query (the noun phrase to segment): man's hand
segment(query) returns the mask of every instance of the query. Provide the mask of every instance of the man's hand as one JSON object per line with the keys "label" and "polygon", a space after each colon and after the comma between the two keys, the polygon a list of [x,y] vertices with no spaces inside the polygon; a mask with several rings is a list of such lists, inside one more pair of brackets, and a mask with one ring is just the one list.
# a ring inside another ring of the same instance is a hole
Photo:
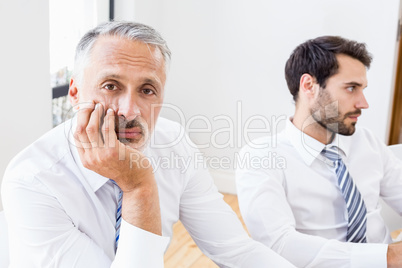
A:
{"label": "man's hand", "polygon": [[396,243],[390,244],[388,245],[387,258],[387,267],[390,268],[398,268],[402,267],[402,242],[398,242]]}
{"label": "man's hand", "polygon": [[[129,192],[135,189],[139,185],[148,181],[153,177],[152,172],[152,167],[146,157],[139,151],[131,148],[118,141],[115,131],[115,118],[113,110],[109,109],[105,116],[103,105],[99,103],[94,108],[93,104],[88,108],[81,109],[78,113],[77,126],[75,134],[75,138],[82,163],[86,168],[90,169],[103,176],[114,180],[124,192]],[[134,158],[136,162],[132,162]]]}
{"label": "man's hand", "polygon": [[117,138],[115,131],[115,115],[113,110],[109,108],[105,116],[104,108],[102,104],[98,103],[97,105],[93,104],[81,109],[78,113],[77,118],[77,127],[74,135],[77,148],[82,162],[85,167],[103,176],[113,180],[117,183],[123,192],[122,215],[123,219],[132,224],[145,230],[161,235],[161,223],[158,192],[156,182],[153,173],[152,166],[147,158],[141,152],[123,144]]}

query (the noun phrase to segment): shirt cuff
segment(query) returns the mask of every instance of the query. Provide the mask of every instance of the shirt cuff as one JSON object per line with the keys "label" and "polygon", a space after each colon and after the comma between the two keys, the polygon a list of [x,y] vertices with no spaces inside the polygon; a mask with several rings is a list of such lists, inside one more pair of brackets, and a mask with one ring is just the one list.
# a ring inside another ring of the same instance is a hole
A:
{"label": "shirt cuff", "polygon": [[130,224],[123,219],[122,219],[121,223],[118,247],[115,258],[111,267],[164,267],[164,253],[169,242],[170,238],[157,235],[139,228]]}
{"label": "shirt cuff", "polygon": [[351,267],[362,268],[387,268],[387,254],[388,246],[387,244],[363,243],[350,243],[353,244],[351,255]]}

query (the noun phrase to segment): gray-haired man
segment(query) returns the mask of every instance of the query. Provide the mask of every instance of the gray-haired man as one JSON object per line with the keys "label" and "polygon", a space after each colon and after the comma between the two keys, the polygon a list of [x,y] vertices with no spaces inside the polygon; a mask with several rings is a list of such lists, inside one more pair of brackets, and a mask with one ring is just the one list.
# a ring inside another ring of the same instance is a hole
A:
{"label": "gray-haired man", "polygon": [[[163,253],[172,234],[172,225],[180,219],[195,241],[205,254],[222,267],[294,267],[286,261],[261,244],[250,239],[234,213],[222,199],[206,170],[194,163],[194,157],[198,152],[195,146],[179,138],[183,130],[179,125],[158,116],[163,102],[167,63],[170,57],[170,52],[164,40],[151,28],[142,24],[121,22],[110,22],[96,28],[85,35],[77,47],[75,71],[70,84],[69,97],[78,111],[76,117],[49,132],[14,158],[6,172],[2,189],[4,208],[9,222],[11,246],[11,266],[16,267],[163,267]],[[156,167],[157,161],[169,159],[173,154],[191,162],[187,167],[178,166]],[[157,145],[153,146],[148,140],[155,140]]]}

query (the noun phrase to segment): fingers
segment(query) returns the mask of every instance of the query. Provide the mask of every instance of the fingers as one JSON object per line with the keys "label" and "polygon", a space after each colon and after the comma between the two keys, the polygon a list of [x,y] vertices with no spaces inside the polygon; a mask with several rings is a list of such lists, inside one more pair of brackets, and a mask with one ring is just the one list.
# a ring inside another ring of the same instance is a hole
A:
{"label": "fingers", "polygon": [[102,123],[104,115],[104,109],[102,104],[101,103],[97,103],[94,110],[90,116],[88,124],[86,128],[86,133],[92,148],[98,148],[103,147],[103,138],[102,134],[100,130]]}
{"label": "fingers", "polygon": [[90,119],[94,106],[94,102],[89,102],[91,103],[87,103],[81,107],[77,114],[77,125],[75,133],[75,139],[77,144],[76,144],[79,149],[83,149],[90,148],[92,147],[89,139],[87,135],[86,128]]}
{"label": "fingers", "polygon": [[84,151],[89,149],[100,148],[104,147],[104,137],[101,131],[104,119],[104,106],[100,103],[95,104],[93,101],[89,103],[85,104],[85,107],[81,106],[82,108],[78,111],[77,116],[77,125],[75,135],[76,144],[79,149]]}
{"label": "fingers", "polygon": [[113,109],[109,108],[106,113],[106,114],[102,128],[102,135],[103,133],[105,147],[112,148],[116,147],[117,140],[117,136],[115,130],[115,117]]}

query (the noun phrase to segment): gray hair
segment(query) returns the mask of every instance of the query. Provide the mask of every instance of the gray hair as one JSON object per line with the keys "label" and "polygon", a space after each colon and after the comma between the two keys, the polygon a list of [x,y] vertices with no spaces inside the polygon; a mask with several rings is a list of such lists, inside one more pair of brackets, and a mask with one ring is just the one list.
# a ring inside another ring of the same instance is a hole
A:
{"label": "gray hair", "polygon": [[90,53],[96,40],[100,36],[116,36],[128,39],[134,41],[139,41],[156,47],[160,50],[165,62],[165,67],[167,67],[171,58],[171,52],[167,45],[166,41],[162,37],[156,30],[149,26],[140,23],[121,21],[111,21],[102,24],[87,32],[80,40],[76,48],[75,63],[73,75],[78,83],[82,82],[83,71],[89,60]]}

